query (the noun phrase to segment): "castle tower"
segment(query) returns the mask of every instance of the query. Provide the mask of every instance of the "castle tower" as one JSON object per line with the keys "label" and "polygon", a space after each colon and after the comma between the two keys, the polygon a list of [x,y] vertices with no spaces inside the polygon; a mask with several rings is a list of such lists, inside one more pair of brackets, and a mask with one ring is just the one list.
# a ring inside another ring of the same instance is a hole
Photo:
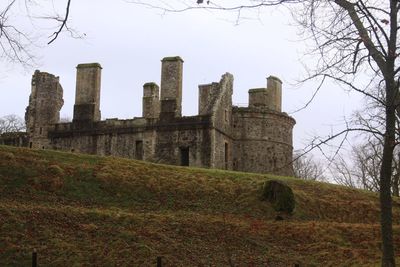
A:
{"label": "castle tower", "polygon": [[292,117],[281,111],[282,93],[282,83],[280,79],[270,75],[267,79],[267,88],[257,88],[249,90],[249,106],[246,108],[237,107],[233,109],[233,123],[235,130],[233,133],[234,139],[238,140],[234,151],[233,160],[233,169],[235,170],[265,173],[272,173],[282,175],[293,175],[292,157],[293,151],[293,128],[296,122]]}
{"label": "castle tower", "polygon": [[31,88],[31,94],[29,98],[29,104],[26,109],[25,118],[27,130],[29,138],[29,147],[36,148],[48,148],[49,143],[47,135],[53,124],[58,123],[60,118],[60,110],[63,105],[63,89],[59,82],[59,78],[51,74],[37,70],[36,70],[32,77]]}
{"label": "castle tower", "polygon": [[182,105],[182,86],[183,64],[183,60],[178,56],[176,57],[167,57],[162,59],[161,80],[161,116],[176,117],[181,117]]}
{"label": "castle tower", "polygon": [[91,63],[87,64],[80,64],[77,66],[76,89],[75,103],[74,107],[73,122],[81,122],[98,121],[101,119],[100,106],[100,99],[101,77],[101,72],[102,66],[98,63]]}
{"label": "castle tower", "polygon": [[143,85],[143,91],[142,116],[145,118],[157,118],[159,117],[160,109],[159,90],[159,86],[156,84],[152,82]]}

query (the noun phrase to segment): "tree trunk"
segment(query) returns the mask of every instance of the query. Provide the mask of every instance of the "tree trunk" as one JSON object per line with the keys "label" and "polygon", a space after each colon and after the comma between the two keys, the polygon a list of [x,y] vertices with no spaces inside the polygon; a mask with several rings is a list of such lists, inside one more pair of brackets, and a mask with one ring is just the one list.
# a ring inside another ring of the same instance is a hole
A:
{"label": "tree trunk", "polygon": [[381,224],[382,244],[383,254],[381,266],[384,267],[394,267],[395,263],[393,241],[392,218],[392,208],[391,185],[392,164],[393,158],[393,153],[395,142],[395,108],[393,104],[394,96],[397,93],[393,82],[386,82],[386,126],[384,140],[382,163],[380,173],[380,196],[381,218]]}
{"label": "tree trunk", "polygon": [[[400,197],[399,196],[399,192],[400,174],[400,152],[398,152],[397,157],[394,157],[394,174],[392,180],[392,196]],[[397,127],[399,126],[398,124]]]}
{"label": "tree trunk", "polygon": [[393,196],[398,197],[399,197],[399,187],[400,173],[396,172],[396,173],[393,178],[392,191]]}

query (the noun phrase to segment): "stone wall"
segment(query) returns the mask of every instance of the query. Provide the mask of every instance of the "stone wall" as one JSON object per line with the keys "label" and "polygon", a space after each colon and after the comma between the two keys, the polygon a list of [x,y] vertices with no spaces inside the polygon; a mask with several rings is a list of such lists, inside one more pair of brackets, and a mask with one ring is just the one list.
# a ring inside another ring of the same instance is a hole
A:
{"label": "stone wall", "polygon": [[[53,131],[50,131],[49,136],[53,150],[54,149],[74,152],[96,154],[106,156],[110,155],[131,158],[136,158],[136,150],[135,146],[137,141],[142,141],[149,136],[144,134],[146,130],[146,120],[139,118],[138,119],[126,120],[109,119],[88,124],[84,126],[80,123],[75,122],[69,123],[62,123],[56,124]],[[143,159],[144,155],[140,158]]]}
{"label": "stone wall", "polygon": [[[156,144],[155,157],[154,161],[162,163],[165,163],[177,165],[184,165],[200,167],[209,166],[210,164],[211,139],[210,134],[210,116],[194,116],[192,117],[183,117],[174,121],[160,121],[160,123],[156,125]],[[187,162],[185,165],[183,158],[185,157],[184,153],[187,153]]]}
{"label": "stone wall", "polygon": [[188,165],[200,167],[209,166],[210,162],[210,116],[194,116],[188,117],[177,118],[173,121],[170,121],[166,124],[162,121],[139,118],[132,120],[120,120],[114,119],[92,123],[84,127],[79,123],[60,123],[55,125],[54,130],[49,133],[51,144],[53,149],[73,152],[95,154],[105,156],[115,156],[145,160],[155,162],[182,165],[182,149],[188,148]]}

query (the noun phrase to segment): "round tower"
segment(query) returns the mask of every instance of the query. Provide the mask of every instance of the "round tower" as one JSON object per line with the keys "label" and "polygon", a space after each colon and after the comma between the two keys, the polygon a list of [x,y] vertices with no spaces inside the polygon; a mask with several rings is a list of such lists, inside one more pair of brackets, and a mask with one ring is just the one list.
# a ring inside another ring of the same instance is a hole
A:
{"label": "round tower", "polygon": [[233,107],[233,129],[234,139],[236,139],[233,168],[240,171],[264,173],[272,173],[280,175],[293,175],[292,159],[293,149],[292,138],[295,121],[292,117],[281,111],[282,91],[282,83],[280,79],[271,75],[267,79],[267,88],[255,88],[249,90],[249,107]]}

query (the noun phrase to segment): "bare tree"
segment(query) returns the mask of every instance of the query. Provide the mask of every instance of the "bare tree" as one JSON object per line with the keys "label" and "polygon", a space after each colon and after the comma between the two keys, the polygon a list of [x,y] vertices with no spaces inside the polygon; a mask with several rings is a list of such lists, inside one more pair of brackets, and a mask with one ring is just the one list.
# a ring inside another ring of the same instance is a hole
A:
{"label": "bare tree", "polygon": [[[352,175],[351,179],[361,188],[372,191],[379,192],[380,186],[380,174],[383,152],[383,135],[371,134],[372,131],[378,131],[383,133],[385,128],[385,105],[380,104],[385,102],[385,91],[383,85],[379,85],[373,90],[368,93],[374,95],[375,99],[369,97],[365,99],[365,108],[354,113],[352,124],[371,130],[366,134],[362,134],[362,137],[366,137],[357,145],[352,145],[351,151],[347,158],[349,159],[346,164],[340,164],[340,159],[334,160],[333,169],[336,169],[336,175],[339,166],[346,169],[346,165],[350,165]],[[400,167],[399,163],[400,157],[400,148],[396,145],[393,152],[391,186],[393,196],[399,196],[399,189]],[[397,111],[396,116],[396,128],[395,135],[397,145],[400,140],[400,121],[399,114]],[[376,101],[377,98],[381,101]],[[343,176],[338,175],[343,178]]]}
{"label": "bare tree", "polygon": [[379,171],[381,166],[382,158],[382,148],[381,144],[371,141],[358,146],[354,146],[352,156],[354,164],[354,168],[353,170],[355,178],[357,179],[362,186],[362,188],[371,191],[379,192]]}
{"label": "bare tree", "polygon": [[363,188],[363,187],[359,180],[356,179],[355,176],[353,168],[353,162],[350,162],[340,155],[338,155],[329,167],[333,181],[341,185],[347,186],[353,188]]}
{"label": "bare tree", "polygon": [[[400,67],[398,63],[399,51],[398,31],[399,27],[398,13],[400,8],[400,2],[396,0],[264,0],[221,1],[183,0],[173,2],[157,1],[150,4],[148,1],[132,1],[132,2],[154,8],[160,9],[164,12],[181,12],[189,10],[202,8],[224,10],[237,12],[239,18],[243,10],[248,9],[261,8],[274,5],[288,5],[291,9],[294,17],[300,26],[309,37],[313,44],[310,54],[319,58],[314,68],[309,71],[309,76],[304,80],[313,79],[319,79],[322,85],[326,80],[331,79],[350,89],[358,92],[372,99],[384,107],[384,113],[382,123],[382,131],[367,127],[349,127],[324,139],[316,139],[308,149],[320,147],[335,138],[340,137],[346,138],[350,132],[359,131],[365,132],[382,137],[382,162],[379,173],[382,243],[383,245],[381,266],[395,266],[393,241],[391,183],[393,154],[396,143],[396,109],[399,109],[399,77]],[[382,86],[385,94],[383,100],[370,93],[377,84]]]}
{"label": "bare tree", "polygon": [[324,175],[324,164],[320,161],[316,160],[312,154],[308,154],[302,155],[299,151],[295,151],[294,154],[293,158],[294,158],[293,164],[294,176],[301,179],[319,181],[323,181],[325,180]]}
{"label": "bare tree", "polygon": [[[346,155],[339,154],[332,162],[329,169],[331,173],[331,177],[336,183],[355,188],[365,189],[369,191],[378,192],[380,188],[379,183],[379,178],[382,159],[382,145],[375,140],[368,140],[364,143],[353,146],[350,152]],[[392,177],[391,181],[392,195],[395,196],[399,196],[399,148],[396,147],[392,165]]]}
{"label": "bare tree", "polygon": [[[47,15],[47,11],[43,11],[42,14],[37,14],[33,15],[31,12],[32,9],[37,9],[38,5],[41,1],[44,7],[46,1],[22,0],[5,0],[0,2],[0,56],[4,60],[11,62],[29,66],[34,60],[34,55],[32,48],[38,45],[38,35],[45,34],[49,35],[48,45],[49,44],[56,40],[60,33],[65,29],[73,34],[73,32],[67,25],[71,1],[72,0],[66,0],[66,10],[64,15],[53,14],[51,15]],[[27,28],[27,25],[34,25],[35,20],[50,20],[53,29],[56,29],[52,34],[45,31],[40,31],[38,27]],[[23,13],[30,23],[17,23],[14,18],[17,15]]]}
{"label": "bare tree", "polygon": [[25,124],[23,119],[14,114],[9,114],[11,115],[7,115],[0,118],[0,134],[14,132],[20,132],[25,131]]}
{"label": "bare tree", "polygon": [[375,192],[379,192],[379,172],[381,164],[382,152],[381,148],[382,147],[368,141],[367,143],[353,146],[350,152],[344,152],[348,155],[339,154],[332,162],[330,166],[331,177],[336,183],[354,188],[359,188]]}

